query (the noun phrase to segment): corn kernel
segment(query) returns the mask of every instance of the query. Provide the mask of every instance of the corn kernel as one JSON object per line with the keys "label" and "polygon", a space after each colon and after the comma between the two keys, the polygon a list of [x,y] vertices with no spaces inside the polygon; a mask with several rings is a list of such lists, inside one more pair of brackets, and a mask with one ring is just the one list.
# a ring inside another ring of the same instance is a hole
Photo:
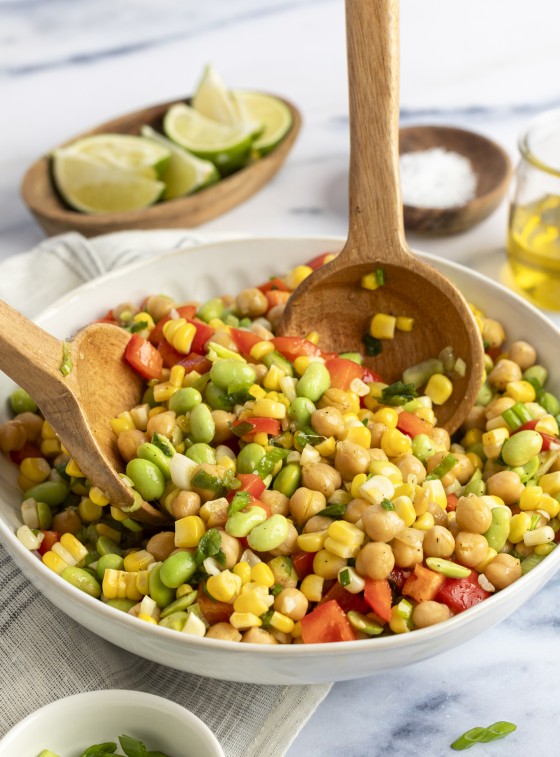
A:
{"label": "corn kernel", "polygon": [[475,445],[480,443],[482,439],[482,431],[477,428],[472,428],[467,431],[461,441],[462,446],[467,449]]}
{"label": "corn kernel", "polygon": [[232,603],[238,596],[241,589],[242,583],[241,578],[234,573],[228,570],[224,570],[217,575],[212,575],[208,578],[206,586],[208,591],[215,600],[228,603]]}
{"label": "corn kernel", "polygon": [[276,611],[274,611],[270,617],[269,622],[270,626],[275,629],[283,633],[290,634],[293,630],[294,626],[294,622],[291,618]]}
{"label": "corn kernel", "polygon": [[158,384],[153,387],[153,394],[155,402],[161,403],[166,402],[177,392],[180,387],[175,385],[170,382],[163,382]]}
{"label": "corn kernel", "polygon": [[84,523],[90,523],[99,520],[103,513],[102,508],[94,503],[90,498],[83,496],[78,506],[78,514]]}
{"label": "corn kernel", "polygon": [[104,572],[102,586],[103,594],[109,599],[126,599],[139,600],[143,597],[138,590],[136,583],[138,574],[109,568]]}
{"label": "corn kernel", "polygon": [[483,451],[487,458],[491,460],[497,458],[505,441],[509,438],[509,431],[504,428],[499,428],[482,434],[482,439]]}
{"label": "corn kernel", "polygon": [[519,381],[515,381],[509,382],[506,386],[505,395],[512,398],[517,402],[525,403],[535,401],[536,397],[536,393],[532,384],[527,381],[521,380]]}
{"label": "corn kernel", "polygon": [[412,332],[414,325],[414,318],[406,316],[397,316],[396,323],[396,329],[403,332]]}
{"label": "corn kernel", "polygon": [[396,605],[391,608],[391,618],[389,622],[389,626],[392,631],[397,634],[405,633],[411,631],[410,623],[407,618],[403,617],[398,610],[398,605]]}
{"label": "corn kernel", "polygon": [[242,585],[248,584],[251,580],[251,567],[248,562],[243,561],[236,564],[232,569],[233,573],[237,575],[241,578]]}
{"label": "corn kernel", "polygon": [[60,575],[65,568],[68,567],[68,563],[62,558],[57,554],[51,550],[48,550],[42,557],[42,562],[51,570],[59,575]]}
{"label": "corn kernel", "polygon": [[387,478],[396,486],[400,485],[403,481],[402,477],[402,473],[398,467],[393,463],[387,460],[372,460],[368,467],[368,473],[375,475],[381,475]]}
{"label": "corn kernel", "polygon": [[539,480],[539,484],[543,491],[544,492],[554,497],[560,494],[560,471],[554,471],[556,472],[548,473],[544,474]]}
{"label": "corn kernel", "polygon": [[333,579],[337,577],[339,571],[346,563],[346,558],[342,558],[324,548],[315,554],[313,565],[313,573],[326,579]]}
{"label": "corn kernel", "polygon": [[440,506],[443,510],[447,510],[447,497],[441,480],[436,479],[434,480],[424,481],[421,488],[427,494],[428,500],[434,502]]}
{"label": "corn kernel", "polygon": [[396,428],[389,428],[383,432],[381,439],[381,447],[382,449],[388,457],[397,457],[401,455],[410,453],[412,446],[411,438]]}
{"label": "corn kernel", "polygon": [[235,628],[239,630],[246,630],[252,627],[258,627],[262,626],[262,622],[258,616],[249,612],[238,612],[236,611],[230,616],[229,623]]}
{"label": "corn kernel", "polygon": [[80,562],[87,556],[88,552],[87,548],[71,533],[65,533],[61,535],[59,543],[69,552],[76,563]]}
{"label": "corn kernel", "polygon": [[89,493],[89,497],[92,502],[98,506],[103,507],[109,504],[109,500],[99,487],[94,486],[90,489]]}
{"label": "corn kernel", "polygon": [[178,547],[192,548],[197,547],[206,530],[204,522],[199,516],[193,515],[179,519],[175,523],[175,546]]}
{"label": "corn kernel", "polygon": [[283,420],[286,416],[286,406],[282,403],[273,401],[269,399],[257,398],[254,403],[253,410],[254,416]]}
{"label": "corn kernel", "polygon": [[269,588],[275,584],[275,580],[273,572],[269,566],[265,562],[260,562],[250,568],[250,580],[259,584],[261,584]]}
{"label": "corn kernel", "polygon": [[41,483],[49,477],[51,471],[51,467],[45,459],[40,457],[28,457],[23,459],[20,465],[20,471],[26,478],[36,483]]}
{"label": "corn kernel", "polygon": [[135,427],[132,419],[126,419],[118,417],[111,419],[110,424],[113,431],[116,435],[128,430],[133,430]]}
{"label": "corn kernel", "polygon": [[551,518],[557,516],[560,512],[560,502],[556,498],[549,495],[545,493],[543,493],[540,500],[538,509],[546,512]]}
{"label": "corn kernel", "polygon": [[546,415],[541,418],[539,418],[535,428],[537,431],[550,434],[550,435],[557,436],[559,431],[558,423],[554,417],[550,415]]}
{"label": "corn kernel", "polygon": [[315,448],[319,454],[323,457],[331,457],[336,450],[336,439],[332,436],[327,438],[322,442],[316,445]]}
{"label": "corn kernel", "polygon": [[376,272],[373,272],[368,274],[363,275],[361,279],[361,287],[367,290],[374,291],[381,286],[378,279]]}
{"label": "corn kernel", "polygon": [[442,405],[448,400],[452,393],[453,387],[451,380],[446,376],[442,374],[433,374],[430,378],[425,388],[425,393],[432,401],[435,405]]}
{"label": "corn kernel", "polygon": [[366,449],[369,449],[371,445],[371,434],[370,429],[359,423],[359,425],[353,426],[347,429],[343,436],[343,440],[349,441]]}
{"label": "corn kernel", "polygon": [[340,520],[330,524],[327,530],[329,537],[339,540],[346,544],[356,544],[361,545],[365,537],[364,532],[359,528],[353,524],[346,521]]}
{"label": "corn kernel", "polygon": [[539,509],[543,491],[540,486],[527,486],[522,491],[519,500],[519,504],[520,510],[525,511],[529,510],[530,511]]}
{"label": "corn kernel", "polygon": [[302,630],[301,621],[297,621],[294,623],[294,627],[292,630],[291,634],[294,639],[300,639],[302,635]]}
{"label": "corn kernel", "polygon": [[360,549],[360,544],[347,544],[331,537],[327,536],[324,543],[324,549],[332,554],[345,559],[355,558]]}
{"label": "corn kernel", "polygon": [[188,322],[183,318],[168,320],[163,327],[163,333],[166,340],[179,352],[186,355],[190,352],[193,340],[196,334],[196,327]]}
{"label": "corn kernel", "polygon": [[434,426],[436,422],[436,417],[434,412],[432,408],[428,407],[418,407],[414,413],[418,417],[423,420],[424,420]]}
{"label": "corn kernel", "polygon": [[[149,591],[149,572],[146,568],[146,570],[137,571],[136,577],[135,584],[136,589],[141,596],[148,595]],[[179,592],[179,589],[176,591]]]}
{"label": "corn kernel", "polygon": [[466,456],[471,462],[475,470],[483,470],[483,462],[478,454],[471,452],[467,452]]}
{"label": "corn kernel", "polygon": [[552,552],[556,548],[556,544],[549,542],[540,545],[536,545],[534,549],[534,553],[540,556],[546,556]]}
{"label": "corn kernel", "polygon": [[511,519],[508,539],[511,543],[516,544],[520,543],[523,539],[525,533],[528,532],[531,526],[531,516],[526,512],[520,512],[520,513],[513,515]]}
{"label": "corn kernel", "polygon": [[73,459],[71,459],[66,466],[65,471],[69,476],[79,478],[83,478],[84,476],[80,469]]}
{"label": "corn kernel", "polygon": [[435,523],[433,515],[429,512],[426,512],[421,515],[417,517],[413,525],[415,529],[416,528],[423,531],[427,531],[434,526]]}
{"label": "corn kernel", "polygon": [[234,599],[233,606],[235,611],[243,613],[245,612],[252,613],[259,616],[268,611],[270,605],[267,597],[263,596],[260,592],[253,590],[249,590],[240,594]]}
{"label": "corn kernel", "polygon": [[157,415],[161,414],[165,412],[166,412],[166,408],[161,406],[157,406],[150,409],[148,413],[148,418],[150,419]]}
{"label": "corn kernel", "polygon": [[396,428],[398,421],[398,412],[395,408],[389,407],[383,407],[374,412],[372,418],[373,422],[383,424],[387,426],[387,428]]}
{"label": "corn kernel", "polygon": [[152,616],[148,614],[140,612],[137,617],[141,620],[148,623],[152,624],[157,625],[157,620]]}
{"label": "corn kernel", "polygon": [[306,265],[298,265],[293,269],[285,276],[284,280],[289,289],[292,290],[296,289],[299,284],[313,272],[313,269]]}
{"label": "corn kernel", "polygon": [[484,559],[478,564],[477,564],[475,568],[478,573],[482,573],[497,555],[497,551],[494,549],[489,547],[488,551]]}
{"label": "corn kernel", "polygon": [[[415,510],[410,496],[405,495],[401,495],[395,497],[392,501],[393,505],[398,516],[403,520],[405,527],[411,527],[417,519],[417,514]],[[406,487],[411,485],[402,485]]]}
{"label": "corn kernel", "polygon": [[319,332],[318,332],[314,330],[314,331],[309,332],[305,337],[305,339],[313,344],[318,345],[319,343],[320,337]]}
{"label": "corn kernel", "polygon": [[322,595],[325,578],[315,574],[309,574],[301,581],[300,590],[310,602],[318,602],[322,599]]}
{"label": "corn kernel", "polygon": [[269,341],[260,341],[255,344],[251,349],[249,354],[253,359],[257,361],[261,361],[264,356],[275,350],[274,344]]}
{"label": "corn kernel", "polygon": [[185,367],[177,364],[171,368],[170,372],[169,383],[178,388],[182,387],[182,383],[184,379],[185,375]]}
{"label": "corn kernel", "polygon": [[41,442],[40,447],[41,453],[47,457],[56,457],[60,453],[61,449],[61,445],[57,439],[46,439]]}
{"label": "corn kernel", "polygon": [[382,313],[376,313],[373,317],[370,324],[369,332],[372,337],[380,339],[393,339],[396,325],[396,318],[387,314]]}
{"label": "corn kernel", "polygon": [[55,432],[47,421],[43,421],[41,429],[41,435],[42,439],[57,439]]}
{"label": "corn kernel", "polygon": [[96,523],[94,527],[99,537],[100,536],[104,536],[108,538],[112,541],[116,543],[120,543],[122,537],[121,532],[105,523]]}
{"label": "corn kernel", "polygon": [[297,538],[297,542],[298,548],[306,552],[311,552],[309,553],[317,552],[323,548],[325,540],[327,537],[327,531],[327,530],[310,533],[300,534]]}
{"label": "corn kernel", "polygon": [[138,572],[147,569],[149,565],[155,562],[155,559],[152,554],[143,549],[131,552],[125,556],[123,561],[124,565],[123,566],[127,572]]}

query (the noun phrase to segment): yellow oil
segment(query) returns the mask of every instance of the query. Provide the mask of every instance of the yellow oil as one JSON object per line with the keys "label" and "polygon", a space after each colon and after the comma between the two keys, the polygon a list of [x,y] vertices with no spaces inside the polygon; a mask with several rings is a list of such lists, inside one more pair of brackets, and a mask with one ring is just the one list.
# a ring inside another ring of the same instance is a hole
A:
{"label": "yellow oil", "polygon": [[511,209],[507,244],[510,267],[516,284],[531,301],[538,306],[554,310],[560,310],[560,195],[547,195],[533,203],[525,205],[513,205]]}

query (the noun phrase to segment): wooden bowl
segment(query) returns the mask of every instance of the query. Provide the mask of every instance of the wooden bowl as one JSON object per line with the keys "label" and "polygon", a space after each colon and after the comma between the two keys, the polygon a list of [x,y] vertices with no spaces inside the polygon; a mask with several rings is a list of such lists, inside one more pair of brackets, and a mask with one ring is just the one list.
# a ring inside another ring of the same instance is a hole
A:
{"label": "wooden bowl", "polygon": [[500,146],[486,137],[470,131],[452,127],[434,126],[413,126],[400,129],[400,153],[418,152],[437,147],[463,155],[471,161],[472,168],[477,178],[475,198],[463,205],[446,208],[429,208],[404,205],[404,222],[407,230],[430,235],[441,235],[461,232],[473,227],[490,215],[499,205],[507,191],[512,169],[510,158]]}
{"label": "wooden bowl", "polygon": [[[89,215],[73,210],[61,198],[56,190],[51,177],[49,156],[43,156],[28,169],[22,181],[21,192],[24,201],[41,227],[51,236],[71,230],[79,232],[87,237],[128,229],[153,229],[197,226],[227,211],[252,196],[274,176],[287,156],[298,134],[301,124],[301,114],[293,104],[280,97],[292,113],[292,125],[286,136],[271,153],[211,186],[191,195],[162,202],[141,210]],[[67,141],[66,145],[82,137],[102,133],[116,133],[138,135],[142,125],[146,124],[161,132],[163,116],[178,99],[126,114],[104,123]]]}

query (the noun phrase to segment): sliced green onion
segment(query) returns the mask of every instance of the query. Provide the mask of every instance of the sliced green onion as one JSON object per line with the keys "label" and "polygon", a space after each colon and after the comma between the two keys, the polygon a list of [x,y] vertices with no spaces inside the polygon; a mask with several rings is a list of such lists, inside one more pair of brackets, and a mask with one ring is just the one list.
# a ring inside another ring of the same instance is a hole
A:
{"label": "sliced green onion", "polygon": [[274,447],[266,452],[263,457],[256,466],[254,472],[262,478],[264,478],[272,473],[277,463],[285,458],[289,454],[289,450],[279,447]]}
{"label": "sliced green onion", "polygon": [[71,372],[73,368],[73,362],[72,357],[70,351],[70,345],[66,342],[62,342],[62,361],[60,365],[59,369],[63,376],[68,376]]}
{"label": "sliced green onion", "polygon": [[383,626],[373,622],[370,618],[352,610],[347,613],[348,620],[354,629],[369,636],[376,636],[382,633],[384,629]]}
{"label": "sliced green onion", "polygon": [[376,356],[382,353],[383,347],[381,340],[376,338],[372,336],[367,332],[362,339],[365,348],[365,352],[367,356]]}
{"label": "sliced green onion", "polygon": [[350,360],[360,365],[363,365],[363,357],[360,353],[356,352],[346,352],[342,353],[339,353],[339,357]]}
{"label": "sliced green onion", "polygon": [[338,580],[341,586],[346,587],[351,583],[351,578],[349,570],[347,568],[340,571],[338,575]]}
{"label": "sliced green onion", "polygon": [[242,491],[244,492],[237,492],[234,496],[227,510],[228,517],[237,512],[239,512],[246,508],[249,504],[251,499],[248,492]]}
{"label": "sliced green onion", "polygon": [[458,463],[457,458],[451,454],[447,454],[428,476],[426,476],[426,480],[431,480],[440,479],[444,477],[447,473],[451,471],[453,467]]}
{"label": "sliced green onion", "polygon": [[430,569],[447,577],[454,578],[465,578],[470,575],[471,571],[470,569],[466,567],[442,558],[432,557],[426,558],[426,564]]}
{"label": "sliced green onion", "polygon": [[325,508],[316,514],[329,517],[336,519],[340,519],[344,517],[347,508],[347,504],[341,503],[338,503],[329,505]]}
{"label": "sliced green onion", "polygon": [[202,469],[196,472],[191,481],[192,485],[201,489],[208,489],[216,492],[223,488],[223,484],[222,480]]}
{"label": "sliced green onion", "polygon": [[228,424],[230,429],[235,436],[241,437],[253,431],[256,426],[248,421],[243,421],[235,426],[232,423]]}
{"label": "sliced green onion", "polygon": [[209,557],[215,557],[218,562],[223,565],[225,564],[225,556],[221,548],[221,533],[215,528],[211,528],[203,535],[196,549],[194,557],[197,566],[199,566]]}
{"label": "sliced green onion", "polygon": [[403,373],[403,382],[406,384],[412,383],[416,388],[418,388],[426,384],[431,376],[437,373],[443,373],[444,369],[442,361],[436,358],[430,358],[414,366],[407,368]]}
{"label": "sliced green onion", "polygon": [[399,603],[397,604],[396,609],[398,615],[408,621],[411,618],[413,610],[414,609],[412,603],[405,599],[401,599]]}
{"label": "sliced green onion", "polygon": [[404,405],[411,400],[417,397],[418,395],[415,385],[412,383],[403,383],[402,381],[398,381],[382,389],[381,396],[381,401],[385,404],[393,406],[399,406]]}
{"label": "sliced green onion", "polygon": [[389,499],[385,498],[381,500],[381,505],[385,511],[393,511],[396,509],[395,508],[393,504]]}
{"label": "sliced green onion", "polygon": [[379,286],[383,286],[385,283],[385,276],[384,269],[380,267],[376,269],[375,273],[376,281]]}
{"label": "sliced green onion", "polygon": [[451,748],[458,751],[467,749],[477,743],[487,743],[502,738],[515,731],[517,727],[515,724],[505,721],[499,721],[486,728],[478,727],[471,729],[458,738],[451,744]]}
{"label": "sliced green onion", "polygon": [[169,439],[163,435],[156,432],[152,437],[152,443],[157,447],[168,457],[173,457],[175,453],[175,449]]}

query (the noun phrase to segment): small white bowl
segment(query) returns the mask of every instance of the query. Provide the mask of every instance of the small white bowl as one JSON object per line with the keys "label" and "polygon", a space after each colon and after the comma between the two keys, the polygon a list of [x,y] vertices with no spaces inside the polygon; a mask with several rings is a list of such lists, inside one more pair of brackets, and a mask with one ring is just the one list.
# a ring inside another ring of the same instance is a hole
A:
{"label": "small white bowl", "polygon": [[224,753],[215,737],[206,725],[192,713],[181,706],[167,699],[149,693],[127,690],[100,690],[70,696],[51,703],[35,711],[11,729],[0,742],[0,757],[37,757],[43,749],[49,749],[61,757],[76,757],[91,745],[111,741],[118,743],[118,736],[125,734],[143,741],[149,750],[160,750],[172,757],[224,757]]}

